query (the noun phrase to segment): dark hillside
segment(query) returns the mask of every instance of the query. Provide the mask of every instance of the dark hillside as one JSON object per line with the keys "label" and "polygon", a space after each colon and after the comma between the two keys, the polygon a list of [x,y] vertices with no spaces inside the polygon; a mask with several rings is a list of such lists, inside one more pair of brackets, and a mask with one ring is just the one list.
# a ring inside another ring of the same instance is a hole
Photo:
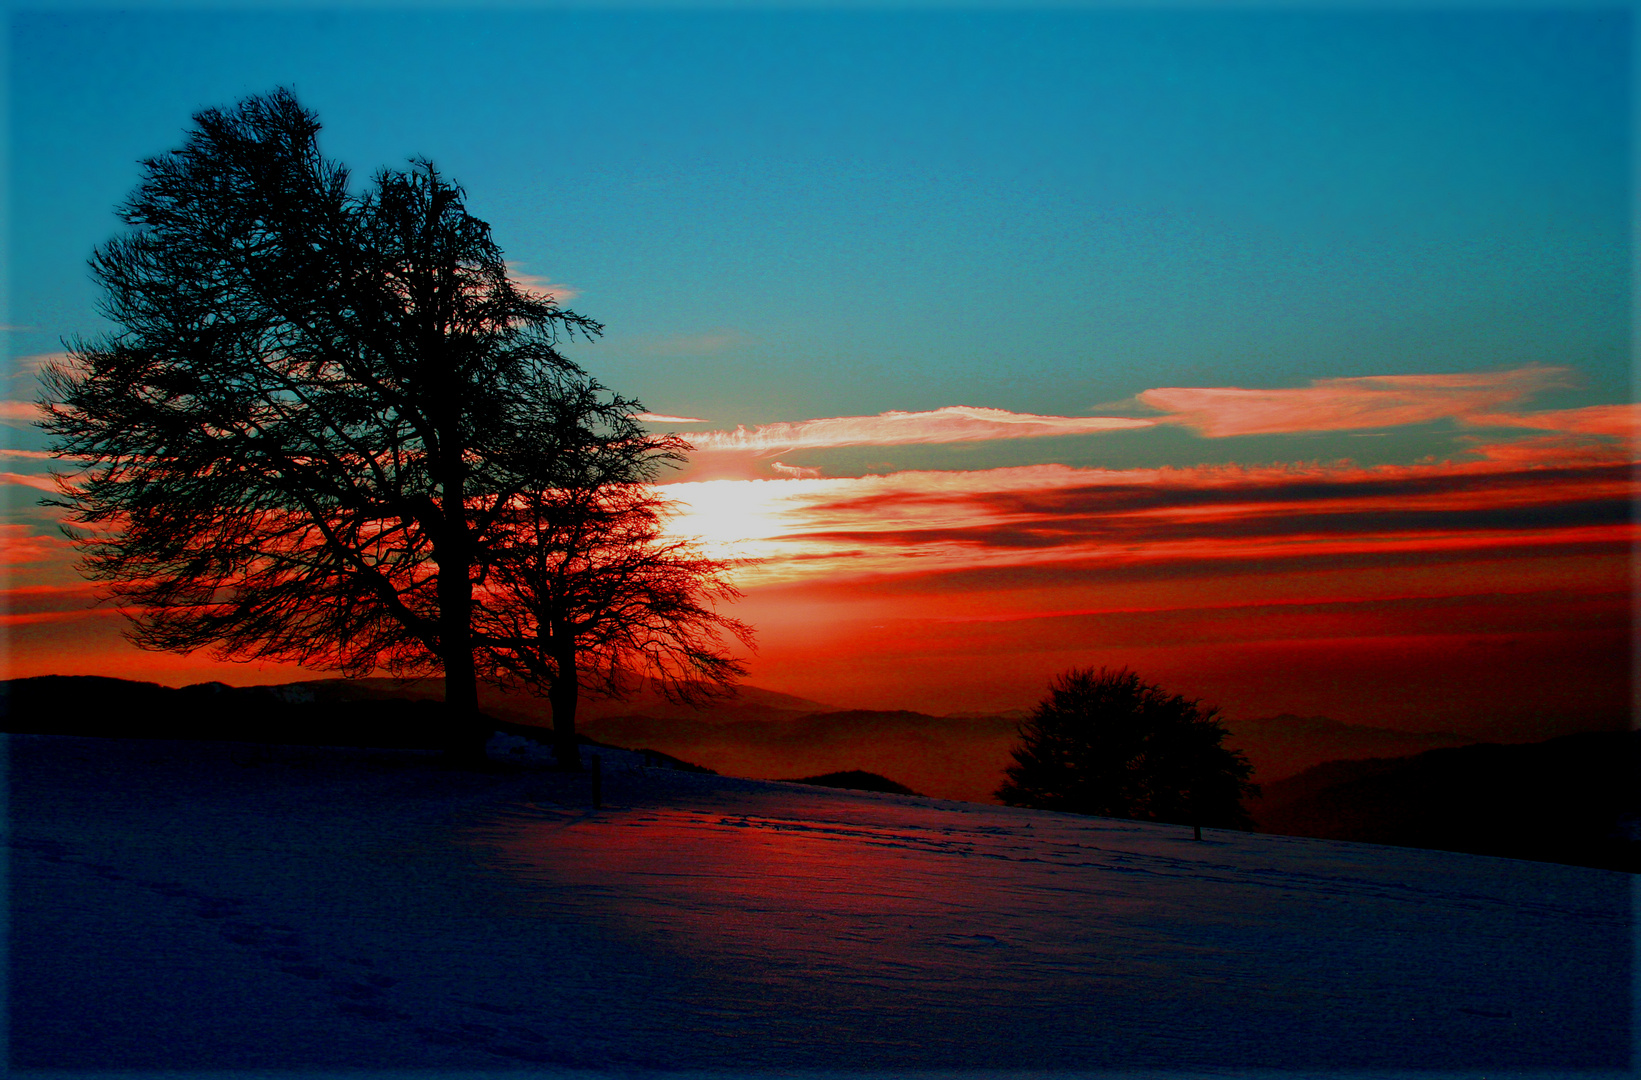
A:
{"label": "dark hillside", "polygon": [[17,733],[139,738],[188,739],[393,748],[440,748],[447,738],[443,703],[436,700],[408,700],[366,687],[357,694],[309,693],[283,686],[234,688],[220,683],[198,684],[177,689],[146,683],[91,676],[43,676],[0,683],[0,730]]}
{"label": "dark hillside", "polygon": [[1482,744],[1434,750],[1408,757],[1328,762],[1285,780],[1271,782],[1249,807],[1260,831],[1284,834],[1466,852],[1641,872],[1641,732],[1589,732],[1525,745]]}
{"label": "dark hillside", "polygon": [[1443,747],[1459,746],[1475,742],[1475,738],[1448,732],[1412,732],[1344,723],[1325,717],[1286,714],[1252,719],[1226,719],[1224,723],[1231,733],[1225,744],[1245,751],[1255,769],[1254,781],[1264,784],[1291,777],[1315,765],[1336,760],[1405,756]]}

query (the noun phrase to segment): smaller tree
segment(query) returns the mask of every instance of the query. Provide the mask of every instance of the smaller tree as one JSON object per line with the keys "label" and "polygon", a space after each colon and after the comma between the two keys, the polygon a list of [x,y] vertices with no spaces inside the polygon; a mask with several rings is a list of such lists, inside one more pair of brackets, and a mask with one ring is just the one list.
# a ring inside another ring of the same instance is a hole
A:
{"label": "smaller tree", "polygon": [[499,517],[484,580],[476,598],[475,629],[489,677],[544,693],[551,705],[556,756],[562,769],[580,768],[574,721],[582,693],[621,698],[648,682],[674,701],[701,702],[730,692],[745,666],[729,652],[727,638],[751,644],[752,628],[717,612],[713,604],[740,596],[728,579],[729,563],[707,557],[693,541],[665,533],[670,504],[652,483],[662,466],[681,460],[688,445],[675,435],[651,435],[633,418],[642,408],[581,375],[565,375],[543,382],[516,405],[516,434],[508,456],[519,477],[515,494]]}
{"label": "smaller tree", "polygon": [[1241,804],[1242,796],[1257,794],[1245,754],[1221,745],[1229,731],[1215,719],[1219,711],[1142,681],[1133,671],[1074,669],[1053,679],[1049,693],[1019,727],[1020,740],[997,797],[1007,805],[1122,818],[1242,828],[1252,824]]}

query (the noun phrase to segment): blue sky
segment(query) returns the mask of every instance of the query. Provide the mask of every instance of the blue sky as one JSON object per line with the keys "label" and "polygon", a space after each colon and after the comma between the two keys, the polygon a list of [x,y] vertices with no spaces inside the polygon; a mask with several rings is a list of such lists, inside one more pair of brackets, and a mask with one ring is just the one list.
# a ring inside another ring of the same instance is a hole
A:
{"label": "blue sky", "polygon": [[1045,11],[856,12],[539,10],[483,13],[15,13],[11,47],[12,279],[10,345],[18,355],[54,350],[60,337],[98,329],[84,257],[118,228],[110,210],[138,182],[137,160],[178,145],[191,112],[286,84],[325,122],[324,148],[360,175],[422,153],[460,182],[521,270],[577,291],[572,306],[607,323],[607,339],[577,355],[606,381],[661,411],[735,424],[971,404],[1034,413],[1087,414],[1152,386],[1295,386],[1315,377],[1572,365],[1581,385],[1555,399],[1567,407],[1628,398],[1629,30],[1624,12]]}

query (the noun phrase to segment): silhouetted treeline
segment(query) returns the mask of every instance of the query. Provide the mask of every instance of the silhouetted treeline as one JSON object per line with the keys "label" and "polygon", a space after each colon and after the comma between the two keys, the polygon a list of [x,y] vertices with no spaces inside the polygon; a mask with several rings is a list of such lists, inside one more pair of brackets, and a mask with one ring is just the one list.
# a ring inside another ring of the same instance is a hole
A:
{"label": "silhouetted treeline", "polygon": [[1641,732],[1585,732],[1537,743],[1514,745],[1484,744],[1434,750],[1408,757],[1326,762],[1291,778],[1266,784],[1262,797],[1249,803],[1259,830],[1265,832],[1464,852],[1595,867],[1641,873]]}

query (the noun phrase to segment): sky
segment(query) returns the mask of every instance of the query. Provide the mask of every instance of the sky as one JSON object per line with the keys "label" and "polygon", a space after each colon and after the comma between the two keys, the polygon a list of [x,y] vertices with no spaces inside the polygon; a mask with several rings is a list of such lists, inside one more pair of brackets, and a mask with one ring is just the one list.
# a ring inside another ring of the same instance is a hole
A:
{"label": "sky", "polygon": [[1517,737],[1627,722],[1636,410],[1632,378],[1633,17],[1626,9],[1021,8],[786,10],[756,6],[695,10],[555,8],[266,12],[12,9],[8,31],[4,444],[5,660],[13,677],[54,672],[248,683],[306,678],[301,671],[135,651],[83,581],[40,496],[46,443],[29,426],[38,365],[73,339],[107,332],[85,259],[121,228],[112,210],[140,181],[140,160],[179,145],[192,113],[286,85],[324,122],[320,148],[365,179],[422,155],[463,186],[524,284],[546,290],[608,329],[571,356],[697,447],[666,487],[683,509],[674,526],[744,564],[735,614],[759,629],[750,682],[840,706],[954,712],[1028,707],[1069,666],[1128,666],[1171,689],[1248,716],[1290,712],[1386,726]]}

